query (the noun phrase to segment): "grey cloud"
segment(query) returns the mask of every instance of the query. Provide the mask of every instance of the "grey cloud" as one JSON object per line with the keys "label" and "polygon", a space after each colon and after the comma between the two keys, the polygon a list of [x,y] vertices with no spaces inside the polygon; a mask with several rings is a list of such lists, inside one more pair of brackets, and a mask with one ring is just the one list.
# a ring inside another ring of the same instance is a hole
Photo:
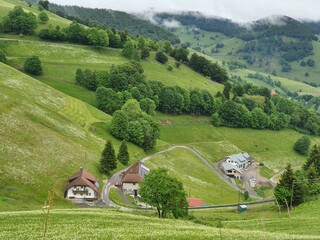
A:
{"label": "grey cloud", "polygon": [[181,0],[141,0],[137,1],[131,0],[93,0],[89,1],[85,0],[51,0],[49,1],[63,5],[79,5],[94,8],[104,8],[116,10],[120,10],[133,13],[139,13],[151,10],[158,11],[168,11],[172,12],[181,11],[198,11],[209,16],[219,16],[231,19],[240,22],[244,22],[256,20],[274,15],[285,15],[299,19],[305,19],[320,20],[319,10],[320,6],[320,1],[316,0],[236,0],[199,0],[195,1]]}

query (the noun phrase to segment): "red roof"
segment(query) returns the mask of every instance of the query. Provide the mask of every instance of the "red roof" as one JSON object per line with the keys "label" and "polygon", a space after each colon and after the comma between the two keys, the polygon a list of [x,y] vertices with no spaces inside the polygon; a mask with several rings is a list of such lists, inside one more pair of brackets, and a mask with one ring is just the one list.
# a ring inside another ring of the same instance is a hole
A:
{"label": "red roof", "polygon": [[191,207],[195,207],[202,206],[203,202],[202,203],[202,199],[198,198],[187,198],[186,200],[188,201],[188,205]]}
{"label": "red roof", "polygon": [[273,95],[277,94],[277,93],[273,88],[271,91],[271,95]]}
{"label": "red roof", "polygon": [[99,190],[97,186],[94,184],[98,182],[98,179],[94,176],[88,172],[87,172],[81,168],[80,171],[75,174],[70,178],[69,179],[67,184],[65,188],[65,191],[74,186],[87,186],[93,189],[94,191],[99,192]]}

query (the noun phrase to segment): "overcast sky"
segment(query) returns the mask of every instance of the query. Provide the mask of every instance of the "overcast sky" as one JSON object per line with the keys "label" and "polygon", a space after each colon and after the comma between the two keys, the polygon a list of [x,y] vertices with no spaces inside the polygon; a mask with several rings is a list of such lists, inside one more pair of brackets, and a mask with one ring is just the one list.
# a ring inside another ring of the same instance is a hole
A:
{"label": "overcast sky", "polygon": [[152,8],[156,11],[198,11],[211,16],[219,16],[242,22],[257,20],[272,15],[286,15],[294,18],[320,20],[320,0],[48,0],[51,2],[63,5],[78,5],[95,8],[104,8],[129,12],[142,12],[150,10]]}

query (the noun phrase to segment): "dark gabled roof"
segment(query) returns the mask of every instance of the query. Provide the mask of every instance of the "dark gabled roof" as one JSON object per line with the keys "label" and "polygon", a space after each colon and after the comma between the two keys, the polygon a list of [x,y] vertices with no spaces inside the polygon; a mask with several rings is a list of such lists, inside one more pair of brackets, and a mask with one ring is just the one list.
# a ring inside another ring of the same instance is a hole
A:
{"label": "dark gabled roof", "polygon": [[74,179],[79,177],[80,176],[84,177],[89,180],[93,182],[98,182],[98,179],[90,173],[86,171],[81,168],[79,172],[75,173],[71,178],[69,178],[68,182],[73,181]]}
{"label": "dark gabled roof", "polygon": [[124,172],[122,178],[122,182],[133,183],[139,183],[143,181],[144,173],[145,172],[149,172],[149,170],[142,162],[138,161],[129,168]]}
{"label": "dark gabled roof", "polygon": [[88,172],[87,172],[81,168],[81,170],[75,174],[70,178],[69,179],[67,184],[65,188],[65,191],[74,186],[87,186],[93,189],[94,191],[99,192],[99,188],[94,184],[99,180],[94,176]]}

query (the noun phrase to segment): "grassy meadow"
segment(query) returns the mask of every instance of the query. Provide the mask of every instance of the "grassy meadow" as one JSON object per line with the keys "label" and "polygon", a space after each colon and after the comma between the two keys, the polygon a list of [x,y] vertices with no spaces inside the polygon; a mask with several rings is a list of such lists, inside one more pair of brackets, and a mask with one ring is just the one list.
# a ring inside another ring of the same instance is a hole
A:
{"label": "grassy meadow", "polygon": [[[292,231],[298,232],[293,234],[284,231],[272,232],[268,227],[267,230],[254,230],[250,227],[258,220],[240,222],[241,227],[236,227],[226,226],[224,221],[221,230],[217,228],[185,220],[159,219],[155,217],[143,216],[140,214],[126,212],[126,213],[114,210],[96,209],[85,209],[73,210],[70,209],[66,210],[52,210],[49,217],[46,239],[128,239],[128,235],[132,239],[218,239],[222,237],[225,239],[307,239],[316,239],[320,236],[314,231],[307,231],[319,221],[315,219],[314,223],[307,221],[313,225],[305,225],[302,230],[297,229]],[[1,229],[0,234],[0,238],[16,240],[21,239],[38,239],[43,238],[44,230],[45,215],[40,211],[24,211],[22,212],[6,212],[0,213]],[[287,228],[293,229],[287,220],[282,223],[278,220],[282,226],[287,223]],[[302,222],[297,219],[300,224]]]}
{"label": "grassy meadow", "polygon": [[224,229],[250,229],[254,231],[260,231],[276,233],[298,234],[305,235],[306,240],[308,237],[318,239],[320,238],[320,231],[318,227],[319,223],[319,217],[318,219],[320,200],[317,201],[307,202],[291,210],[290,217],[286,211],[279,212],[277,206],[273,205],[259,206],[248,206],[248,211],[240,214],[234,209],[218,209],[202,211],[191,211],[191,214],[200,222],[210,225],[215,226],[220,219]]}
{"label": "grassy meadow", "polygon": [[149,160],[144,163],[150,168],[154,169],[163,167],[168,169],[169,173],[178,178],[182,182],[188,197],[197,198],[201,198],[206,204],[234,203],[238,201],[238,192],[233,189],[224,182],[195,155],[188,150],[179,148],[154,156]]}
{"label": "grassy meadow", "polygon": [[[25,12],[31,12],[35,14],[37,16],[40,12],[37,7],[38,6],[33,6],[29,7],[28,3],[24,2],[25,1],[7,0],[0,0],[0,22],[4,16],[7,16],[8,12],[12,10],[15,6],[21,6]],[[46,24],[39,23],[36,32],[44,28],[47,28],[49,24],[55,26],[59,25],[61,27],[66,27],[72,22],[68,20],[50,12],[43,10],[48,14],[49,20]]]}

